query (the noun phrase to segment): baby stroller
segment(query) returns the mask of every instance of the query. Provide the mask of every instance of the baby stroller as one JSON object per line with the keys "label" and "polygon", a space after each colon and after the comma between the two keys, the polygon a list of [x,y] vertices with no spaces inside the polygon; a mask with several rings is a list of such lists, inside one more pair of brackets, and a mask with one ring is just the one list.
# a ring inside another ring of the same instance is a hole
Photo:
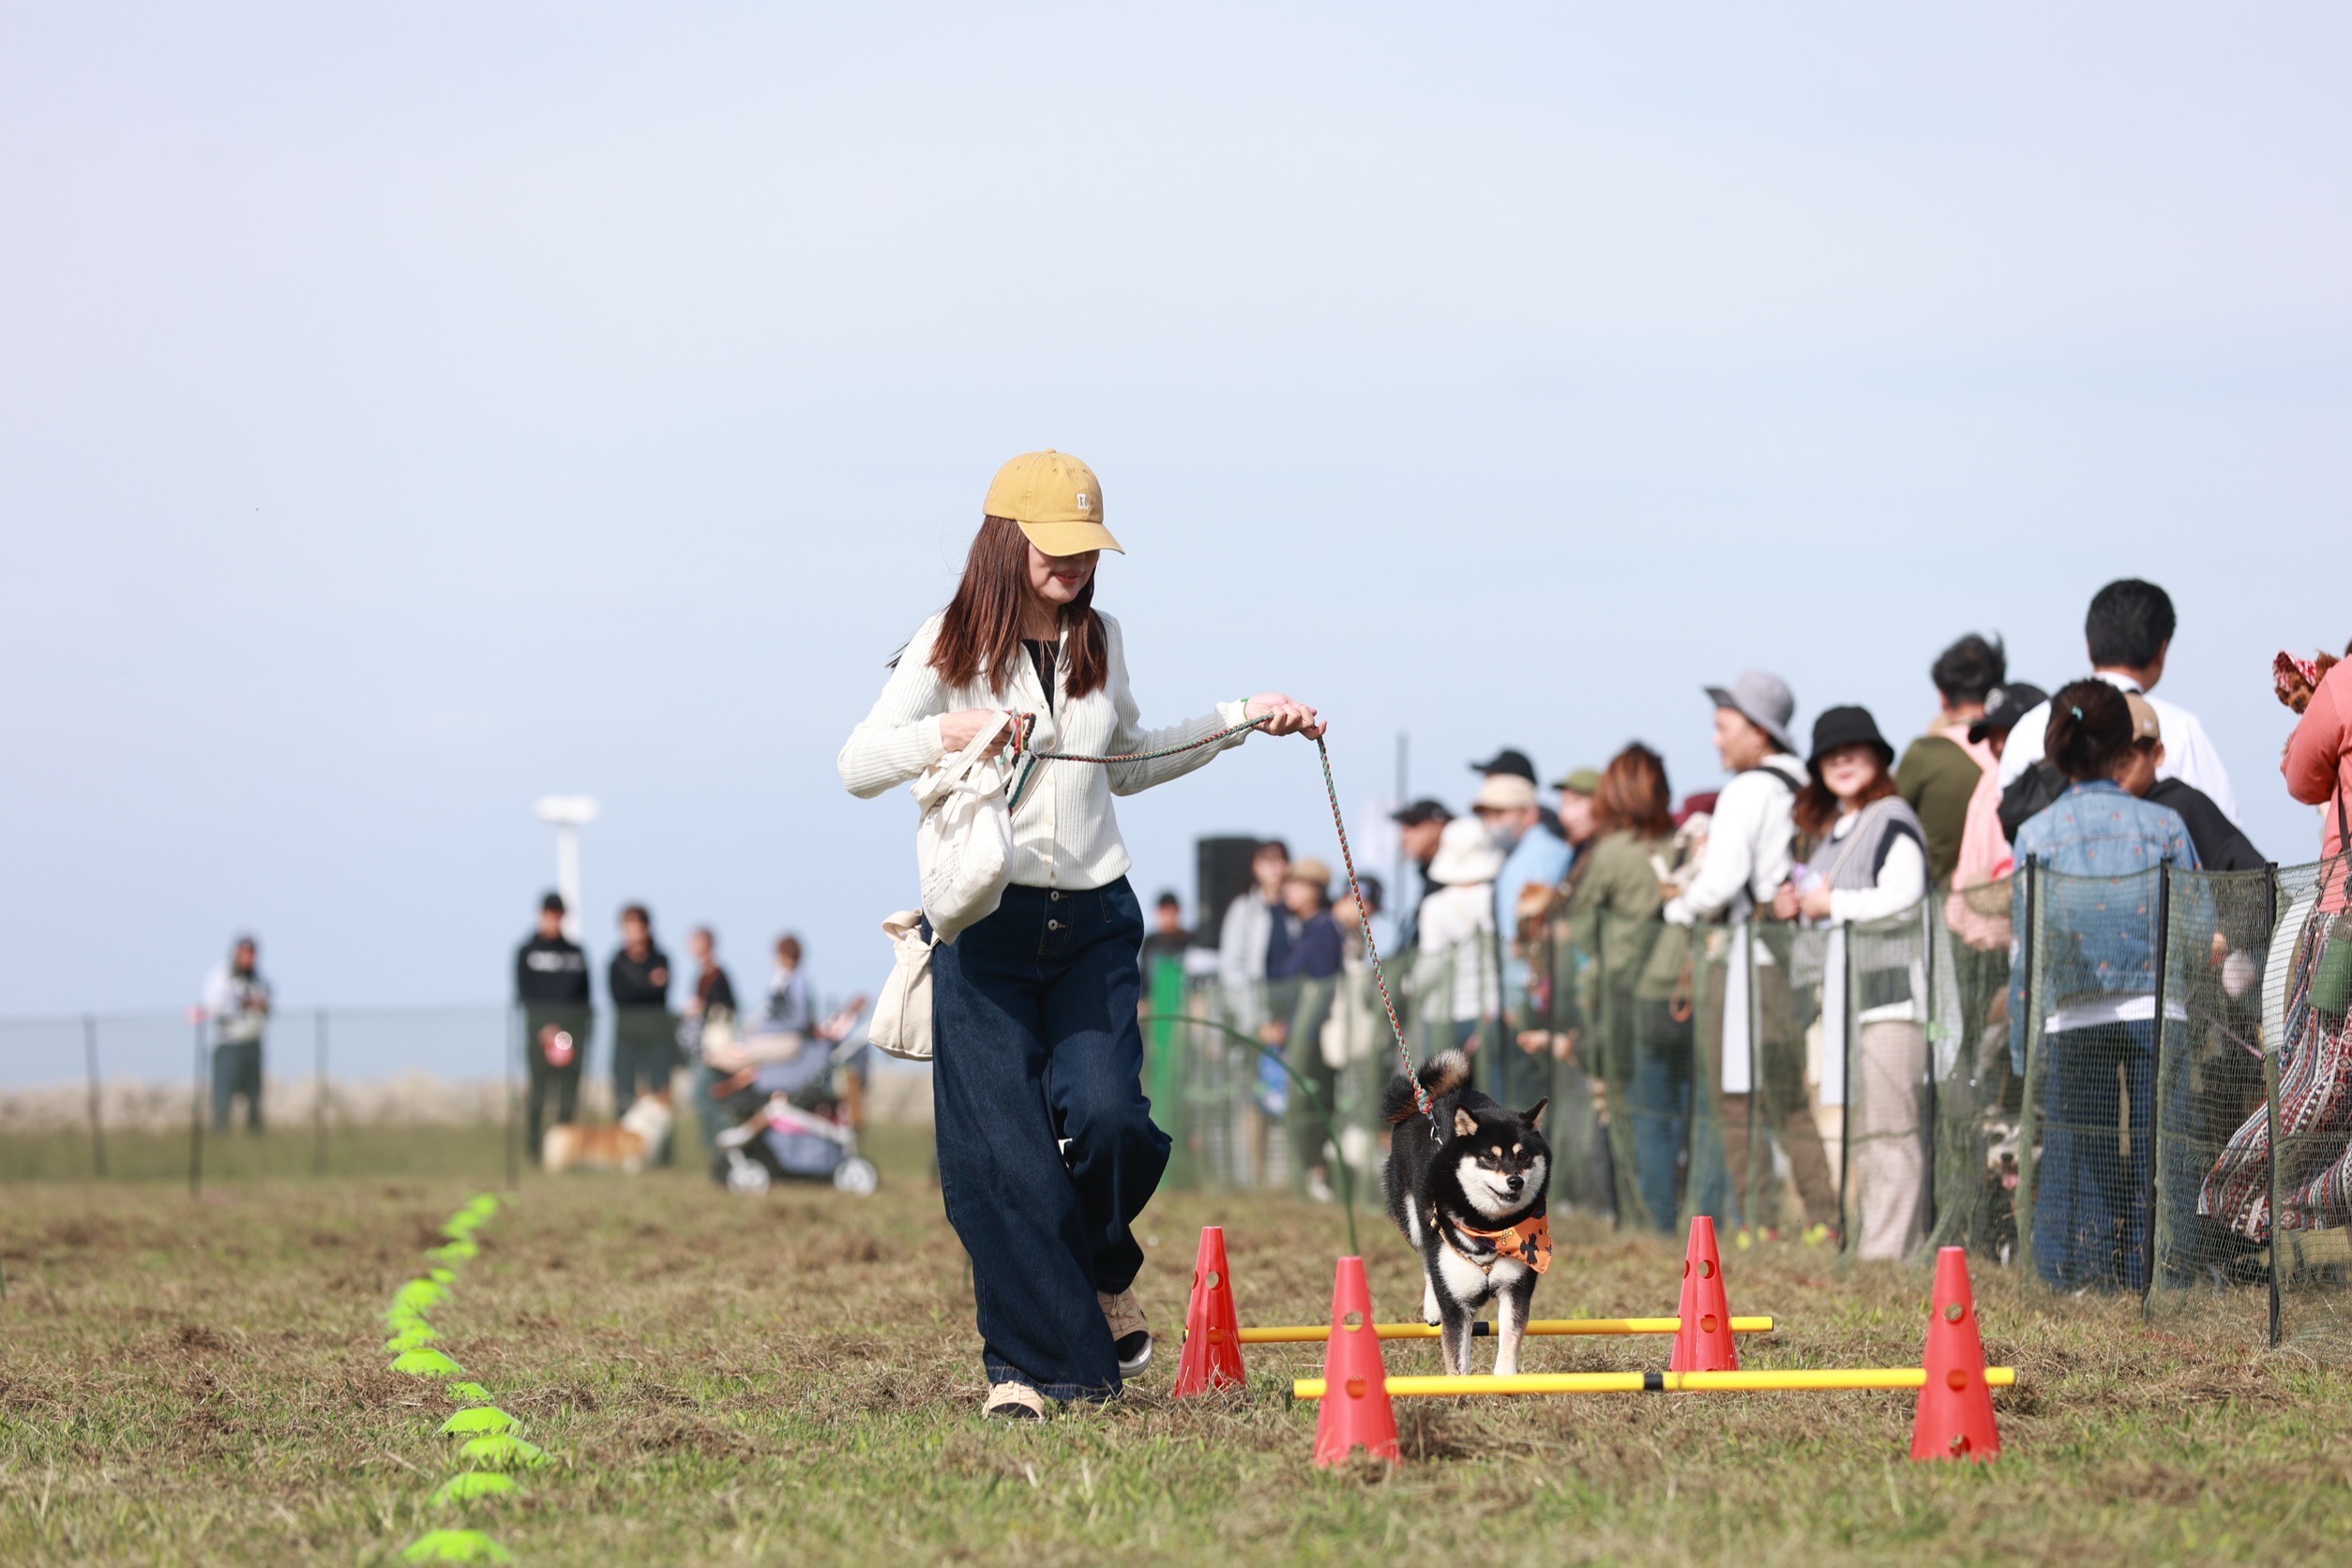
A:
{"label": "baby stroller", "polygon": [[[724,1128],[715,1139],[713,1176],[734,1193],[763,1194],[776,1180],[829,1180],[837,1190],[859,1197],[870,1196],[880,1184],[877,1168],[858,1153],[856,1094],[844,1094],[836,1080],[864,1048],[864,1040],[847,1038],[848,1029],[824,1028],[804,1038],[795,1055],[749,1063],[715,1087]],[[753,1035],[743,1043],[756,1050],[761,1037]]]}

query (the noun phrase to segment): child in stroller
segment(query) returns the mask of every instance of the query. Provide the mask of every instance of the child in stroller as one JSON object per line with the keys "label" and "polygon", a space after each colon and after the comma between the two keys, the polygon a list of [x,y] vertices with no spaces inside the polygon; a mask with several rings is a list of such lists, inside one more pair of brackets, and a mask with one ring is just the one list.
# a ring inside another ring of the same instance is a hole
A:
{"label": "child in stroller", "polygon": [[855,1196],[869,1196],[879,1185],[875,1167],[858,1153],[857,1135],[863,1124],[864,1070],[854,1062],[866,1046],[852,1033],[867,999],[859,997],[806,1035],[790,1033],[747,1033],[705,1055],[716,1078],[711,1090],[721,1130],[716,1139],[712,1176],[733,1192],[762,1193],[777,1179],[824,1180]]}

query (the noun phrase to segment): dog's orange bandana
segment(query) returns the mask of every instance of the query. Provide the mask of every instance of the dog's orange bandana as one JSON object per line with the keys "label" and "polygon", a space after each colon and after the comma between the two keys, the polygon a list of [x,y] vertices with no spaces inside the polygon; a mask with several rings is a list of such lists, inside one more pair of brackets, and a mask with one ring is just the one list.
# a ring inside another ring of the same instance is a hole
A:
{"label": "dog's orange bandana", "polygon": [[1465,1235],[1486,1241],[1494,1247],[1498,1260],[1508,1259],[1518,1260],[1540,1275],[1547,1270],[1552,1249],[1546,1215],[1537,1215],[1521,1221],[1509,1228],[1497,1230],[1485,1230],[1463,1225],[1456,1226]]}

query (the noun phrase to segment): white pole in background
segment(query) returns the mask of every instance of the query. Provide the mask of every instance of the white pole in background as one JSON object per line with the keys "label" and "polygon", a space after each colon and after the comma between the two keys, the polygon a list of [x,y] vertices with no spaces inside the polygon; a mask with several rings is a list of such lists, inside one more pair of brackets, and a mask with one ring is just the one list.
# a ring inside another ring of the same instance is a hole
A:
{"label": "white pole in background", "polygon": [[565,903],[564,934],[574,942],[581,942],[581,885],[580,853],[580,829],[598,815],[597,802],[588,796],[546,796],[535,802],[535,812],[539,819],[554,825],[557,831],[557,864],[556,887]]}

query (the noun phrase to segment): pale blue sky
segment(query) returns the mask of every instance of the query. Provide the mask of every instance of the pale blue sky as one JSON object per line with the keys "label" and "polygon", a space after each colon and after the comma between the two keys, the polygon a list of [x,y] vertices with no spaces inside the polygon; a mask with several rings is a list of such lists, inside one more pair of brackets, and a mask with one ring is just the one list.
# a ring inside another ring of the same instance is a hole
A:
{"label": "pale blue sky", "polygon": [[[2018,673],[2047,683],[2078,671],[2083,603],[2113,575],[2164,581],[2184,617],[2165,693],[2203,714],[2268,853],[2307,859],[2314,823],[2278,791],[2270,651],[2342,644],[2352,400],[2352,14],[2336,6],[1638,6],[1097,8],[0,7],[0,517],[5,522],[0,1013],[184,1003],[234,928],[256,927],[287,998],[369,1003],[495,999],[553,856],[534,796],[592,792],[588,924],[601,956],[620,900],[647,898],[673,948],[690,921],[716,922],[743,984],[776,929],[800,928],[828,991],[880,980],[880,916],[912,901],[912,807],[844,796],[832,760],[898,642],[946,594],[994,465],[1048,444],[1089,459],[1129,555],[1106,564],[1100,602],[1123,619],[1147,719],[1279,686],[1324,705],[1349,804],[1389,788],[1395,733],[1412,732],[1415,789],[1462,798],[1468,758],[1517,743],[1551,771],[1647,738],[1688,791],[1715,778],[1700,684],[1756,662],[1786,672],[1802,709],[1860,700],[1899,736],[1927,716],[1926,662],[1963,628],[2006,632]],[[1141,893],[1188,882],[1195,832],[1271,831],[1330,852],[1311,748],[1261,742],[1123,809]]]}

